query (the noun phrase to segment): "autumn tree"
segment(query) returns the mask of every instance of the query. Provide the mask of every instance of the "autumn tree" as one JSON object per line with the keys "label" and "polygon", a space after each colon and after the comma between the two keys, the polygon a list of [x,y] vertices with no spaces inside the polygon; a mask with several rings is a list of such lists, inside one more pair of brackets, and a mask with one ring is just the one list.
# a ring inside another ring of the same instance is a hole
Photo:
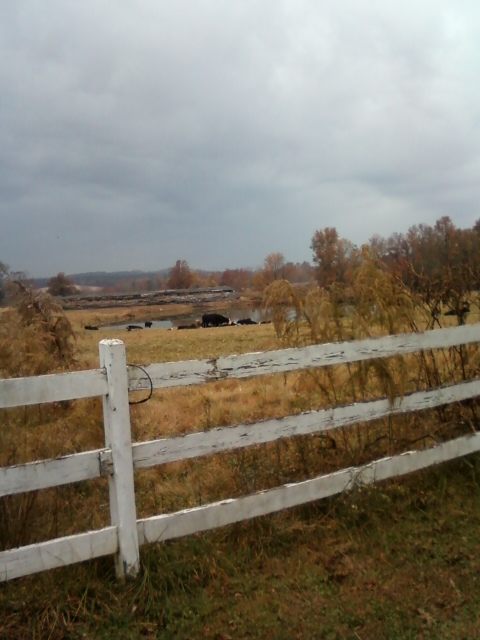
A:
{"label": "autumn tree", "polygon": [[219,283],[222,286],[229,286],[236,290],[245,290],[251,288],[252,284],[252,271],[244,268],[240,268],[236,269],[225,269],[221,275]]}
{"label": "autumn tree", "polygon": [[459,324],[463,324],[473,298],[473,291],[477,288],[478,278],[476,269],[475,258],[478,253],[473,232],[456,228],[448,215],[438,219],[432,230],[431,246],[429,258],[432,270],[432,275],[434,288],[443,305],[452,313],[456,315]]}
{"label": "autumn tree", "polygon": [[285,258],[283,254],[279,252],[274,252],[269,254],[265,257],[264,262],[263,271],[266,285],[276,280],[280,279],[284,279],[285,275],[284,272],[284,268],[286,263]]}
{"label": "autumn tree", "polygon": [[315,277],[315,271],[313,266],[305,261],[302,263],[298,263],[286,262],[283,268],[284,278],[292,283],[306,283],[314,281]]}
{"label": "autumn tree", "polygon": [[370,247],[384,263],[390,273],[420,297],[429,310],[431,319],[430,326],[438,325],[440,316],[445,312],[456,316],[459,324],[463,324],[472,302],[476,301],[479,286],[480,260],[480,224],[476,224],[472,229],[458,229],[448,216],[442,216],[434,225],[418,224],[409,228],[406,234],[395,233],[385,240],[375,235],[370,241]]}
{"label": "autumn tree", "polygon": [[266,287],[265,276],[263,269],[258,270],[253,272],[252,277],[252,288],[256,291],[263,292]]}
{"label": "autumn tree", "polygon": [[74,282],[62,272],[59,272],[56,276],[52,277],[48,282],[48,293],[53,296],[67,296],[76,294],[78,291],[74,284]]}
{"label": "autumn tree", "polygon": [[214,287],[218,286],[218,279],[219,275],[215,272],[193,271],[192,274],[192,280],[190,288],[205,288]]}
{"label": "autumn tree", "polygon": [[191,282],[189,286],[189,288],[203,288],[207,286],[206,279],[203,275],[195,271],[194,271],[192,272],[191,273],[192,277]]}
{"label": "autumn tree", "polygon": [[188,289],[192,284],[194,279],[188,263],[186,260],[177,260],[174,266],[169,271],[167,282],[167,287],[173,289]]}
{"label": "autumn tree", "polygon": [[311,248],[313,252],[313,261],[316,267],[316,278],[320,286],[324,288],[328,288],[334,283],[345,284],[351,276],[352,269],[355,265],[355,260],[358,255],[355,246],[348,240],[339,237],[336,229],[332,227],[327,227],[322,230],[317,230],[314,234],[311,244]]}

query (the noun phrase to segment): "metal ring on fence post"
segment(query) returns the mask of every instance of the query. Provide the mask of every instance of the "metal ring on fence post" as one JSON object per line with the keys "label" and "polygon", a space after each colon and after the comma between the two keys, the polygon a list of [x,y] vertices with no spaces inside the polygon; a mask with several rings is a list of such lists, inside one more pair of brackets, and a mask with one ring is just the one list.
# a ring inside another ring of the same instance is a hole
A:
{"label": "metal ring on fence post", "polygon": [[152,397],[153,391],[153,383],[151,378],[148,373],[143,367],[139,365],[131,364],[127,363],[127,366],[131,367],[135,367],[141,370],[145,375],[148,379],[150,384],[150,392],[148,396],[148,397],[138,401],[129,401],[129,405],[133,405],[140,404],[146,402]]}

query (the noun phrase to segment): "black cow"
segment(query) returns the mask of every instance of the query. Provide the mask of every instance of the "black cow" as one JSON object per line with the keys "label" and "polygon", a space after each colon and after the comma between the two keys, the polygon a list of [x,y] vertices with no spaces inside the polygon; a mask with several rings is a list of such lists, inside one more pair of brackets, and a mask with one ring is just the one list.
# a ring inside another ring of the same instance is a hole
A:
{"label": "black cow", "polygon": [[89,325],[85,325],[85,330],[98,330],[98,326]]}
{"label": "black cow", "polygon": [[145,321],[144,326],[145,324],[145,328],[151,328],[153,324],[153,322],[151,321]]}
{"label": "black cow", "polygon": [[215,327],[222,326],[230,324],[230,319],[220,314],[216,313],[211,313],[202,315],[202,327]]}
{"label": "black cow", "polygon": [[468,304],[464,304],[458,311],[455,309],[451,309],[444,313],[445,316],[453,316],[457,315],[461,317],[466,315],[466,314],[470,312],[470,307]]}
{"label": "black cow", "polygon": [[250,318],[245,318],[243,319],[237,320],[236,323],[238,325],[255,325],[258,323],[256,322]]}
{"label": "black cow", "polygon": [[138,329],[142,329],[144,328],[138,325],[128,325],[127,327],[127,331],[129,331]]}

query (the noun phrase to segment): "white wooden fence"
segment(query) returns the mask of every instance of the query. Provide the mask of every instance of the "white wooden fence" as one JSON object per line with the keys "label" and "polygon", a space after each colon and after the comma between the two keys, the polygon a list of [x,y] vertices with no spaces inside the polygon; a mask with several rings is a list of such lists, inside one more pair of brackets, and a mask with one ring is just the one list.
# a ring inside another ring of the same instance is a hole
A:
{"label": "white wooden fence", "polygon": [[256,517],[340,493],[359,484],[367,484],[408,473],[480,450],[480,433],[473,433],[424,450],[414,451],[296,483],[242,497],[143,519],[136,518],[133,470],[271,441],[281,438],[315,433],[395,414],[430,408],[471,398],[480,395],[480,379],[413,393],[393,401],[383,399],[267,420],[253,424],[244,424],[146,442],[131,444],[128,392],[134,390],[200,384],[208,381],[247,377],[404,354],[426,349],[443,348],[480,341],[480,324],[351,342],[336,343],[193,361],[152,364],[142,369],[127,366],[124,345],[120,340],[104,340],[100,342],[100,369],[17,379],[0,380],[0,409],[18,406],[99,396],[103,398],[105,448],[26,464],[0,468],[0,496],[47,488],[104,476],[108,477],[112,525],[101,529],[0,552],[0,582],[6,580],[110,554],[116,554],[116,569],[119,576],[136,575],[139,569],[139,545],[166,540]]}

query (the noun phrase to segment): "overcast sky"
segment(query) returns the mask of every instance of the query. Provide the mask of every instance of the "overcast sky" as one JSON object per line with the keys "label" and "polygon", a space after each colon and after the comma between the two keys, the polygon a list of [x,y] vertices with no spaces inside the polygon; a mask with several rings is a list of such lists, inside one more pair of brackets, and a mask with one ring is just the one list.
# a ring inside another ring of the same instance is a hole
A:
{"label": "overcast sky", "polygon": [[102,270],[156,270],[171,266],[178,259],[186,259],[192,268],[212,269],[261,266],[267,253],[280,251],[288,261],[311,261],[310,243],[315,230],[335,225],[340,235],[359,245],[376,233],[386,236],[449,214],[457,227],[471,227],[480,216],[480,2],[476,0],[361,0],[48,0],[0,1],[0,260],[35,276]]}

